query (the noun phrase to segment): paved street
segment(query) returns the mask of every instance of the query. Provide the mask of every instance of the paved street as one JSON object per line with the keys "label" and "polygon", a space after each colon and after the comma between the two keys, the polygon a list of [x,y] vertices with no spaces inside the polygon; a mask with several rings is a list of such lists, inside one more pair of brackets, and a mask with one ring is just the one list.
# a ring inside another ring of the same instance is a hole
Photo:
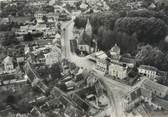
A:
{"label": "paved street", "polygon": [[77,54],[71,52],[70,44],[70,40],[73,39],[73,34],[74,22],[72,21],[69,22],[71,23],[67,23],[66,26],[65,25],[62,27],[67,27],[65,29],[64,35],[64,39],[63,41],[64,45],[63,45],[64,47],[63,48],[66,58],[71,61],[75,63],[79,66],[84,68],[91,69],[95,66],[95,63],[87,59],[87,57],[80,57],[76,55]]}
{"label": "paved street", "polygon": [[[125,114],[122,112],[124,111],[122,102],[123,102],[122,100],[124,95],[128,93],[131,88],[131,87],[118,82],[111,79],[107,78],[102,75],[101,76],[98,72],[94,73],[97,74],[98,78],[100,78],[100,79],[104,84],[106,87],[106,88],[108,91],[112,102],[110,103],[112,103],[112,107],[114,111],[113,110],[113,114],[112,117],[125,117]],[[115,113],[115,116],[113,116],[114,115]]]}

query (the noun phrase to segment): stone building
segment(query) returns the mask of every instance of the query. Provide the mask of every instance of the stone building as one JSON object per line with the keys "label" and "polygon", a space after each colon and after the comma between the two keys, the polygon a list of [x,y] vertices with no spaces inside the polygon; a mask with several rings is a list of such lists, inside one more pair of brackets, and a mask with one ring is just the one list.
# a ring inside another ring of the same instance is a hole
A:
{"label": "stone building", "polygon": [[131,91],[125,96],[124,101],[124,105],[123,105],[126,111],[128,111],[128,112],[143,102],[147,103],[150,106],[154,109],[157,110],[162,110],[160,109],[168,110],[168,99],[167,101],[165,97],[168,95],[168,87],[161,85],[148,79],[145,79],[142,83],[140,87],[138,87],[135,89]]}
{"label": "stone building", "polygon": [[4,69],[6,73],[11,73],[15,71],[14,67],[13,58],[9,56],[7,56],[3,61]]}
{"label": "stone building", "polygon": [[53,47],[51,51],[52,52],[50,52],[46,54],[44,54],[45,58],[45,61],[46,65],[51,65],[55,63],[58,63],[61,59],[61,52],[59,48],[55,47]]}
{"label": "stone building", "polygon": [[100,51],[95,54],[96,58],[96,69],[104,73],[108,72],[107,71],[108,63],[107,65],[107,60],[105,60],[109,57],[102,51]]}
{"label": "stone building", "polygon": [[158,69],[154,67],[145,65],[141,65],[138,69],[138,72],[143,75],[149,77],[147,78],[155,79],[157,76]]}
{"label": "stone building", "polygon": [[115,62],[117,63],[114,62],[111,62],[109,66],[109,75],[113,76],[120,79],[123,79],[127,77],[127,68],[126,64],[119,63]]}
{"label": "stone building", "polygon": [[89,53],[93,52],[94,48],[91,47],[91,44],[93,39],[91,38],[93,38],[92,33],[92,27],[88,18],[87,23],[85,29],[81,32],[78,41],[77,39],[78,46],[78,50],[81,52],[85,52]]}

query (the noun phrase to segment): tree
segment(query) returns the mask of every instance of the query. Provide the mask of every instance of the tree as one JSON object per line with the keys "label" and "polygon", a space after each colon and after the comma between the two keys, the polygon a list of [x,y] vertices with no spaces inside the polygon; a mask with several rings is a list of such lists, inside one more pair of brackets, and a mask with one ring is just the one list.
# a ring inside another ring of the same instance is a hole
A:
{"label": "tree", "polygon": [[58,64],[53,64],[50,69],[51,70],[49,70],[52,78],[57,79],[61,78],[61,69],[59,64],[57,63]]}
{"label": "tree", "polygon": [[47,12],[47,13],[52,12],[54,12],[54,7],[49,5],[48,5],[44,7],[43,6],[43,10]]}
{"label": "tree", "polygon": [[47,23],[48,22],[48,18],[45,16],[42,17],[42,18],[45,23]]}
{"label": "tree", "polygon": [[86,24],[87,20],[85,17],[77,17],[76,19],[75,17],[74,23],[75,21],[75,25],[74,26],[79,29],[84,28]]}
{"label": "tree", "polygon": [[107,51],[111,49],[116,43],[120,46],[122,54],[123,53],[131,53],[131,54],[135,52],[136,50],[137,44],[138,42],[136,38],[136,34],[131,35],[131,36],[125,33],[120,32],[112,31],[111,30],[104,27],[100,27],[98,30],[98,37],[97,35],[98,41],[97,39],[98,43],[98,48],[102,50]]}
{"label": "tree", "polygon": [[156,47],[155,48],[150,45],[146,45],[141,47],[139,52],[137,54],[135,58],[136,58],[136,59],[139,63],[148,65],[156,67],[161,70],[163,70],[167,71],[168,60],[167,62],[166,57],[166,55]]}
{"label": "tree", "polygon": [[47,67],[40,67],[36,70],[37,72],[40,76],[40,77],[45,79],[46,78],[48,77],[49,71]]}
{"label": "tree", "polygon": [[129,68],[128,71],[128,76],[132,78],[135,78],[138,74],[138,69],[135,67],[131,68]]}
{"label": "tree", "polygon": [[168,48],[168,42],[167,38],[168,40],[167,36],[165,40],[161,40],[158,45],[159,49],[164,52],[167,52]]}
{"label": "tree", "polygon": [[6,103],[9,104],[14,104],[16,101],[16,99],[14,95],[9,95],[6,100]]}
{"label": "tree", "polygon": [[5,46],[9,46],[13,44],[14,45],[19,43],[20,42],[16,39],[16,35],[12,33],[13,34],[8,34],[10,33],[6,34],[4,39],[2,41],[2,45]]}
{"label": "tree", "polygon": [[29,34],[24,35],[24,41],[33,41],[33,37],[31,33],[27,33]]}
{"label": "tree", "polygon": [[144,17],[148,18],[155,17],[156,19],[160,19],[163,20],[167,25],[168,23],[168,17],[165,12],[161,11],[156,11],[145,9],[141,9],[139,10],[132,10],[127,13],[127,17]]}

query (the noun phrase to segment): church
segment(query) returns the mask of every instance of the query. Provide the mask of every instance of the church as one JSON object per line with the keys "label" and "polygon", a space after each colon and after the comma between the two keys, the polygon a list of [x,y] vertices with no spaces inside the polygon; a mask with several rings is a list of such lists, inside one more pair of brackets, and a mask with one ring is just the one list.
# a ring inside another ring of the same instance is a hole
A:
{"label": "church", "polygon": [[[85,53],[90,54],[96,51],[96,49],[95,49],[97,45],[96,41],[94,41],[93,36],[92,27],[90,23],[90,21],[88,18],[87,23],[85,29],[83,30],[82,31],[79,36],[80,37],[76,39],[77,43],[77,48],[81,54]],[[93,43],[95,43],[94,46],[95,44],[94,48],[92,45],[93,45]]]}

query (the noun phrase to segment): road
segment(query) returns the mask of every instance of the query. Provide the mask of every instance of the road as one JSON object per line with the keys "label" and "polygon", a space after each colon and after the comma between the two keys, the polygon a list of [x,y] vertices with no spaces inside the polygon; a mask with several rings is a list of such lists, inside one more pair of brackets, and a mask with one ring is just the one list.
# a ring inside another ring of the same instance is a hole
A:
{"label": "road", "polygon": [[66,59],[70,60],[70,61],[75,63],[79,66],[87,69],[92,69],[95,65],[95,63],[91,61],[88,60],[87,57],[80,57],[76,55],[77,54],[71,52],[70,41],[72,38],[73,40],[73,33],[74,23],[75,22],[71,21],[62,27],[65,28],[64,35],[64,36],[62,40],[62,43],[65,43],[61,46],[63,46],[63,51],[65,52],[62,52],[66,55],[64,55]]}
{"label": "road", "polygon": [[[131,88],[130,86],[122,84],[122,83],[115,81],[104,76],[98,73],[98,71],[94,71],[97,76],[103,83],[106,87],[107,91],[108,91],[112,102],[112,106],[114,111],[113,110],[113,114],[111,117],[125,117],[125,115],[122,100],[123,100],[123,96],[124,96],[128,93]],[[115,113],[115,116],[113,116],[114,115]]]}

